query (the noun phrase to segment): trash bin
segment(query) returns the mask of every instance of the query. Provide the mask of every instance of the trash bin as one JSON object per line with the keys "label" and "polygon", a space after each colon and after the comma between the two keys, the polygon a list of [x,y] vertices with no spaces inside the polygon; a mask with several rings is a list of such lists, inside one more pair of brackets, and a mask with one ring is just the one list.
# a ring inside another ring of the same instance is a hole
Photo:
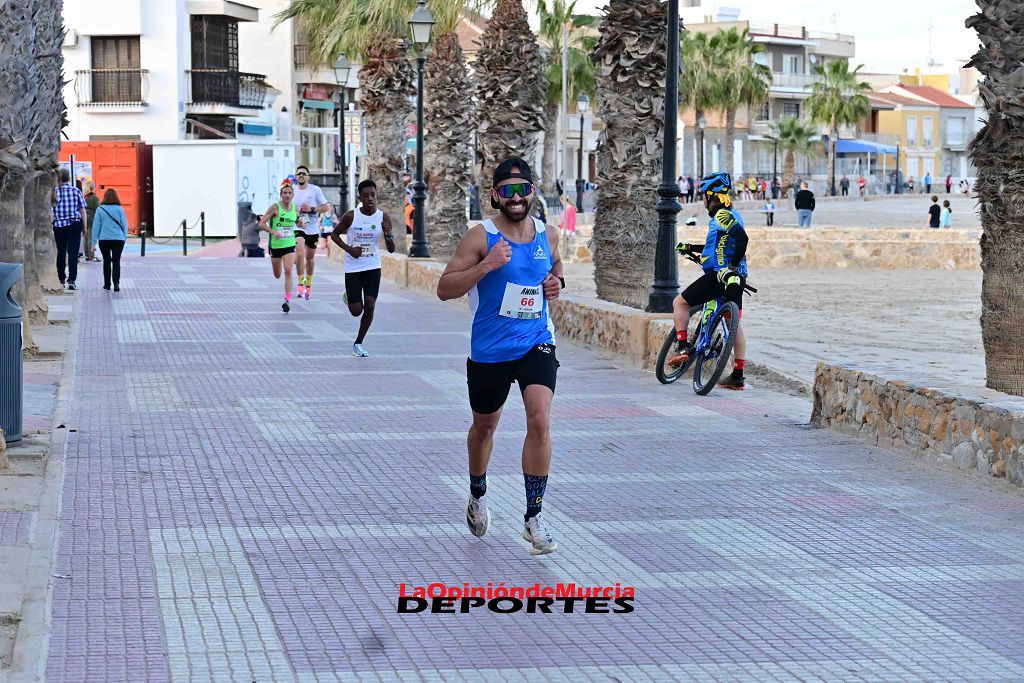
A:
{"label": "trash bin", "polygon": [[6,443],[22,440],[23,416],[22,308],[12,297],[12,291],[22,277],[22,264],[0,263],[0,428],[4,431]]}
{"label": "trash bin", "polygon": [[257,217],[252,213],[252,202],[238,202],[238,237],[241,247],[241,256],[252,257],[263,257],[264,253],[260,246],[260,235]]}

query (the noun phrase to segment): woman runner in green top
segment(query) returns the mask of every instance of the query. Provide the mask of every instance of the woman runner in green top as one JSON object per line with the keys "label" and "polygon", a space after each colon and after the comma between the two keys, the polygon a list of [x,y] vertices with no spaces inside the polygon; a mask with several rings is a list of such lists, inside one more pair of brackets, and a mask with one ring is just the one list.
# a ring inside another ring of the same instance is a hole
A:
{"label": "woman runner in green top", "polygon": [[285,302],[281,305],[284,312],[289,312],[293,286],[293,268],[296,246],[295,227],[298,216],[297,208],[292,203],[294,190],[290,182],[286,181],[280,188],[280,201],[270,206],[264,214],[259,224],[259,230],[270,233],[269,242],[274,278],[281,279],[283,264]]}

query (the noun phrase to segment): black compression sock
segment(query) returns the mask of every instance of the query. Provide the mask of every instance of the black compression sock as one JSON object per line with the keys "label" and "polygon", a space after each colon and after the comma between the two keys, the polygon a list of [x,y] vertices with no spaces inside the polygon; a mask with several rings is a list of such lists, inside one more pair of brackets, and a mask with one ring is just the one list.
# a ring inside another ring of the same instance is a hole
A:
{"label": "black compression sock", "polygon": [[487,486],[486,477],[486,473],[478,476],[470,474],[470,491],[472,496],[477,499],[483,497],[486,493]]}
{"label": "black compression sock", "polygon": [[541,512],[544,493],[545,492],[548,476],[544,475],[541,476],[524,474],[527,503],[527,508],[524,520],[528,520]]}

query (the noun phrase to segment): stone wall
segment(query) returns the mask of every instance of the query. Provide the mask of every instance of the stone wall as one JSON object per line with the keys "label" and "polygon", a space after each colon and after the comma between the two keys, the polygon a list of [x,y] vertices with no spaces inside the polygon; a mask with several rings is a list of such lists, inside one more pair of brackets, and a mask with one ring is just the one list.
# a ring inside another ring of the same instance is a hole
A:
{"label": "stone wall", "polygon": [[906,451],[935,462],[998,477],[1006,477],[1015,485],[1024,487],[1024,399],[989,390],[969,387],[930,387],[924,378],[902,378],[897,370],[887,368],[872,372],[849,365],[831,365],[820,363],[817,369],[813,393],[812,424],[855,436],[873,445]]}
{"label": "stone wall", "polygon": [[[747,226],[750,242],[747,259],[752,267],[825,269],[840,268],[889,269],[919,268],[924,269],[980,269],[980,230],[957,229],[829,228],[802,229],[798,228],[768,228]],[[580,263],[591,263],[588,234],[581,231],[562,252],[567,261]],[[706,228],[680,227],[677,231],[679,242],[704,243]]]}

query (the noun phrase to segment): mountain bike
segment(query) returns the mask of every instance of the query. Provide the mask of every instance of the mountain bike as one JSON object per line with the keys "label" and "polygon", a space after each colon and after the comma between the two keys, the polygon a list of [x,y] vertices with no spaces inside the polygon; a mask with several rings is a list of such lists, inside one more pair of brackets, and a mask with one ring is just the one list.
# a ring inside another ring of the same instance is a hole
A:
{"label": "mountain bike", "polygon": [[[693,350],[685,362],[676,365],[669,363],[677,344],[676,329],[670,330],[659,353],[655,370],[658,381],[666,385],[675,382],[693,366],[693,389],[697,395],[706,395],[714,388],[727,367],[740,322],[739,309],[736,304],[721,296],[700,306],[690,308],[691,319],[699,314],[697,326],[693,337],[696,341]],[[698,256],[693,253],[687,253],[687,258],[698,265],[702,265]],[[757,289],[744,283],[744,292],[756,293]]]}

